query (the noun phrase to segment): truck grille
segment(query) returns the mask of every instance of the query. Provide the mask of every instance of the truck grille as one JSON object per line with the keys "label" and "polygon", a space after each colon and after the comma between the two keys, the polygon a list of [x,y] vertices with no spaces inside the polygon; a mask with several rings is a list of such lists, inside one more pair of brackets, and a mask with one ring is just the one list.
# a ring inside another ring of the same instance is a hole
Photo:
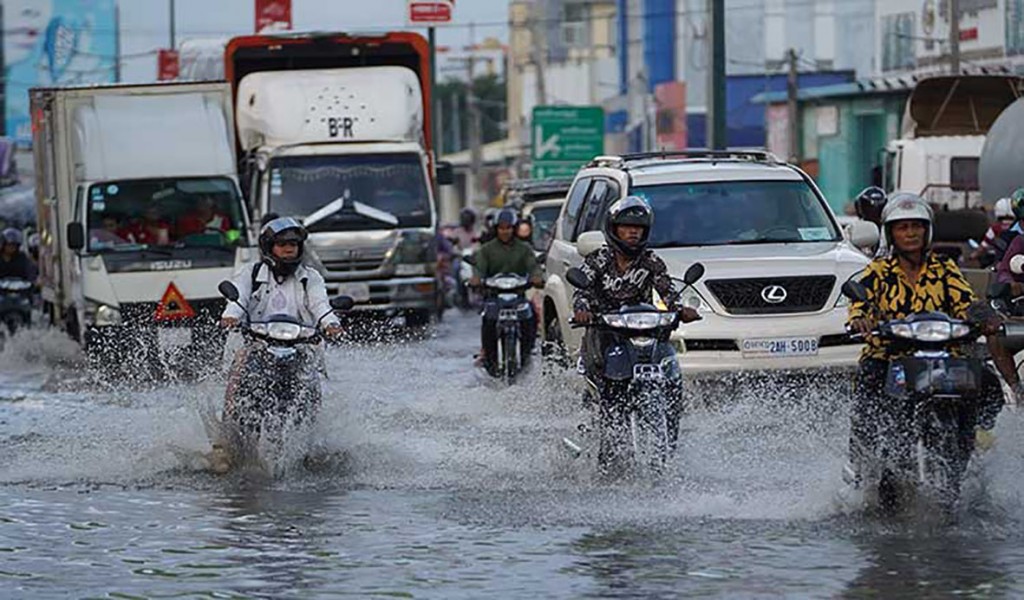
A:
{"label": "truck grille", "polygon": [[[829,275],[816,276],[710,280],[705,284],[729,314],[745,315],[766,314],[780,314],[816,312],[823,308],[830,295],[836,280],[835,276]],[[777,302],[770,302],[765,296],[773,297]],[[784,294],[778,293],[778,288],[784,289]],[[765,292],[774,286],[771,293]],[[777,300],[784,295],[784,300]]]}
{"label": "truck grille", "polygon": [[332,273],[350,273],[372,271],[380,269],[384,260],[384,255],[379,256],[361,256],[357,258],[337,260],[324,260],[323,263],[325,268]]}

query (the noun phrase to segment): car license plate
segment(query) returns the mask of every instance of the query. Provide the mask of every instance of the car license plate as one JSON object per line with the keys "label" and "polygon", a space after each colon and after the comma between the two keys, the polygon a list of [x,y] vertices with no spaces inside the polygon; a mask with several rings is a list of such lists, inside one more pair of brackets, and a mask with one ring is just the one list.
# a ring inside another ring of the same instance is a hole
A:
{"label": "car license plate", "polygon": [[370,292],[368,284],[356,282],[357,283],[343,283],[338,286],[338,295],[343,295],[350,296],[356,303],[367,302],[370,300]]}
{"label": "car license plate", "polygon": [[741,346],[742,355],[746,358],[778,358],[798,356],[814,356],[818,354],[819,339],[812,337],[800,337],[796,338],[767,338],[743,340]]}

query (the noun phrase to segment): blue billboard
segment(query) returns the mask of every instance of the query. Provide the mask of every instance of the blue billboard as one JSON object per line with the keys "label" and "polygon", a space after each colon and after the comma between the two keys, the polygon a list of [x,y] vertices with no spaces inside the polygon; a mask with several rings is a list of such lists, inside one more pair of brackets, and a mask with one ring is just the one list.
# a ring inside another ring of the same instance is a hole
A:
{"label": "blue billboard", "polygon": [[106,83],[114,81],[116,72],[117,38],[116,0],[8,0],[3,3],[5,79],[5,116],[6,134],[22,144],[31,144],[31,126],[28,91],[31,87],[43,86]]}

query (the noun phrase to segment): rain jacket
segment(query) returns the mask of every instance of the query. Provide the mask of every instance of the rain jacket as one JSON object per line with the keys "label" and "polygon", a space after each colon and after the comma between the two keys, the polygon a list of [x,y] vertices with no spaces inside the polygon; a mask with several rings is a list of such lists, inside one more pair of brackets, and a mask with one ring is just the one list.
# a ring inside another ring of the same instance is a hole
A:
{"label": "rain jacket", "polygon": [[310,326],[315,326],[322,315],[328,314],[320,324],[321,326],[338,325],[340,321],[331,308],[324,280],[318,272],[311,268],[302,265],[298,266],[294,274],[279,282],[272,274],[270,267],[263,263],[251,263],[242,266],[231,280],[239,292],[239,305],[229,301],[221,317],[241,319],[245,316],[244,306],[248,311],[249,319],[256,322],[263,321],[274,314],[287,314]]}
{"label": "rain jacket", "polygon": [[[624,306],[653,302],[652,290],[656,290],[663,300],[674,296],[673,284],[664,261],[651,250],[646,251],[633,260],[625,272],[619,272],[614,252],[609,246],[603,246],[585,258],[581,268],[593,283],[588,289],[576,289],[574,295],[574,310],[601,313],[613,312]],[[674,302],[668,306],[670,310],[678,309]]]}
{"label": "rain jacket", "polygon": [[[849,311],[849,320],[864,318],[874,322],[879,322],[903,318],[918,312],[929,311],[939,311],[957,319],[966,319],[968,307],[975,301],[974,292],[955,263],[951,260],[929,252],[916,284],[912,285],[901,268],[897,257],[876,258],[864,270],[860,282],[867,289],[868,302],[852,302]],[[889,342],[870,335],[860,359],[873,358],[887,360],[895,356]],[[880,314],[872,314],[871,305],[879,308]]]}

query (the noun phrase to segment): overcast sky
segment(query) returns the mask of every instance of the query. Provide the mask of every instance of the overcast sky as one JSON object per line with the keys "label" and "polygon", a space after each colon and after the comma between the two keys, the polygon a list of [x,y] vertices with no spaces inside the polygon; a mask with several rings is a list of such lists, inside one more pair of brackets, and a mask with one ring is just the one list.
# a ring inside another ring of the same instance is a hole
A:
{"label": "overcast sky", "polygon": [[[342,31],[406,29],[406,0],[292,0],[293,27],[297,31]],[[120,0],[121,38],[121,52],[124,57],[122,77],[126,81],[150,81],[156,78],[156,59],[154,55],[137,56],[169,45],[170,0]],[[175,0],[176,39],[179,45],[182,39],[218,37],[253,33],[255,0]],[[478,43],[488,36],[507,41],[508,2],[504,0],[456,0],[453,26],[438,29],[438,44],[459,48],[470,41],[470,23],[475,23],[475,36]]]}

